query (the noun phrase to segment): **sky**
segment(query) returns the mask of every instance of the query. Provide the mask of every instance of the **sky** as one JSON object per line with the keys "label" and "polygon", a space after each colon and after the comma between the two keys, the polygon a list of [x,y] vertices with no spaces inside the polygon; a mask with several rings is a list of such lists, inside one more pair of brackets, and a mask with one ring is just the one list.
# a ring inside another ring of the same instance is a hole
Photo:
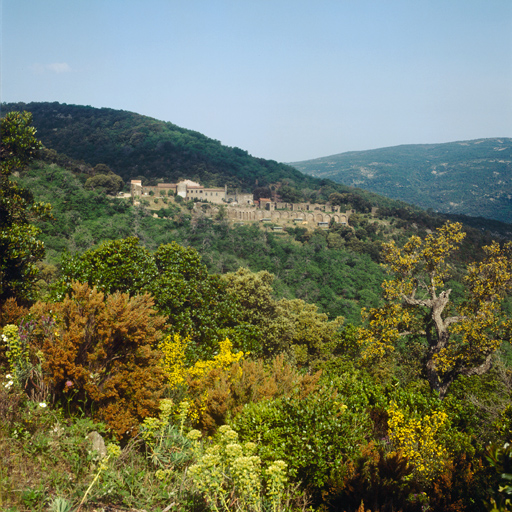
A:
{"label": "sky", "polygon": [[56,101],[62,103],[119,109],[142,114],[202,133],[229,146],[239,147],[258,157],[285,162],[294,162],[345,152],[399,145],[447,142],[492,137],[512,137],[512,0],[1,0],[1,65],[0,98],[2,102]]}

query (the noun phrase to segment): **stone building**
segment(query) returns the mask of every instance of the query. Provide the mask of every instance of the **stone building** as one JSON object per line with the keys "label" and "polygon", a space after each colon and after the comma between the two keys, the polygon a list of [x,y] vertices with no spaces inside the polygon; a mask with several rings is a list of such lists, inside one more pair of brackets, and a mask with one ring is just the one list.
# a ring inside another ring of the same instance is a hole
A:
{"label": "stone building", "polygon": [[146,196],[162,197],[179,195],[187,200],[197,199],[202,202],[208,202],[219,205],[226,205],[228,218],[235,223],[254,222],[269,222],[275,224],[278,231],[280,226],[306,225],[311,228],[328,228],[331,222],[348,225],[350,215],[356,212],[353,210],[341,211],[340,207],[329,204],[293,203],[275,202],[268,198],[261,198],[254,202],[252,194],[238,193],[227,195],[227,187],[221,188],[208,188],[190,180],[183,180],[176,184],[170,183],[161,183],[156,186],[142,186],[141,180],[131,180],[131,198],[140,200]]}
{"label": "stone building", "polygon": [[190,180],[184,180],[177,183],[160,183],[156,186],[142,186],[141,180],[131,180],[131,195],[133,199],[140,199],[144,197],[153,195],[157,197],[172,195],[173,196],[180,196],[187,200],[191,200],[195,199],[216,204],[225,204],[227,200],[227,185],[223,188],[208,188]]}
{"label": "stone building", "polygon": [[234,194],[230,194],[226,197],[229,204],[238,205],[254,205],[253,197],[253,193],[242,193],[236,190]]}

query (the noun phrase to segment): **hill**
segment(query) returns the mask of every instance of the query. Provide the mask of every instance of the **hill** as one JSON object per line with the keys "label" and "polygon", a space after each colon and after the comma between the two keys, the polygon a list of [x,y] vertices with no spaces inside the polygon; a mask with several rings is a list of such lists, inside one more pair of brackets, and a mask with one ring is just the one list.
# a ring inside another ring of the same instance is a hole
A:
{"label": "hill", "polygon": [[219,141],[207,137],[197,132],[135,113],[105,108],[60,104],[54,103],[5,104],[3,111],[26,110],[33,114],[33,125],[37,128],[38,136],[46,146],[75,159],[82,160],[92,165],[103,163],[111,167],[114,172],[126,180],[137,177],[150,180],[161,178],[167,181],[174,181],[184,177],[200,180],[209,185],[224,185],[247,188],[253,186],[258,179],[261,185],[287,178],[302,181],[309,179],[291,167],[272,161],[254,158],[242,149],[223,146]]}
{"label": "hill", "polygon": [[265,198],[278,192],[281,200],[289,202],[325,202],[333,192],[356,193],[374,206],[387,207],[403,206],[397,202],[363,190],[357,190],[335,182],[311,177],[288,165],[252,156],[241,148],[224,146],[218,141],[207,137],[201,133],[135,113],[111,109],[53,103],[34,102],[2,104],[2,112],[27,110],[32,113],[38,137],[46,147],[70,158],[84,162],[90,166],[105,164],[126,181],[133,179],[141,179],[145,185],[160,182],[175,182],[181,179],[190,179],[206,186],[224,186],[246,192],[254,192]]}
{"label": "hill", "polygon": [[328,179],[351,186],[358,187],[439,212],[483,217],[512,223],[512,138],[493,138],[440,144],[418,145],[405,145],[358,152],[349,152],[306,161],[291,163],[296,169],[313,176]]}

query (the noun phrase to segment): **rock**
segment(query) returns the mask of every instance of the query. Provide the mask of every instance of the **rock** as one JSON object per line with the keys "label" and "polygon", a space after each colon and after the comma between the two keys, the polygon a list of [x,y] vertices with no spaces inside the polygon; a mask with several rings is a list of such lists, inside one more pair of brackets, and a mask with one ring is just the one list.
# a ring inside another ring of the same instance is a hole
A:
{"label": "rock", "polygon": [[86,437],[91,441],[92,445],[92,449],[98,453],[101,458],[105,457],[107,453],[105,443],[103,437],[96,431],[94,431],[89,433]]}

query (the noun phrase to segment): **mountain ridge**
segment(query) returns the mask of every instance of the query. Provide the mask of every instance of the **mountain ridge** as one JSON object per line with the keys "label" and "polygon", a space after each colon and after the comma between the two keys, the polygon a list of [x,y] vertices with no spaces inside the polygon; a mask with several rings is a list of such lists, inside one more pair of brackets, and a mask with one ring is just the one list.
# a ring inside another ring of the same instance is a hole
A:
{"label": "mountain ridge", "polygon": [[364,189],[425,208],[444,213],[480,216],[508,223],[512,222],[512,138],[498,137],[432,144],[407,144],[362,151],[352,151],[289,164],[309,175]]}

